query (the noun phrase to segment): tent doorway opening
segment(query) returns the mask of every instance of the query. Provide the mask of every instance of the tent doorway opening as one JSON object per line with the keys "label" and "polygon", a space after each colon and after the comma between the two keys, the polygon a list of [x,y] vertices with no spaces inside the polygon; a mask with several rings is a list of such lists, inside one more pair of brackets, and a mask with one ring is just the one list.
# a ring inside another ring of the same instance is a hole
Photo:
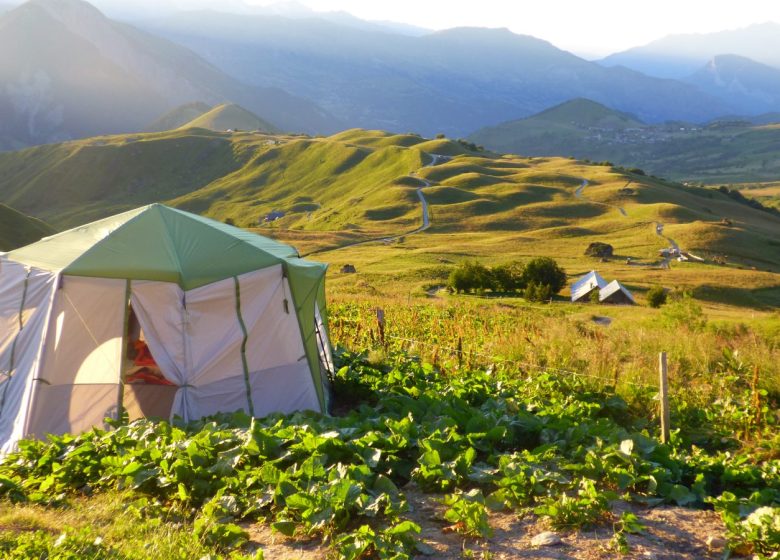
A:
{"label": "tent doorway opening", "polygon": [[127,336],[123,358],[122,376],[124,385],[123,396],[123,407],[130,421],[142,418],[157,418],[166,420],[170,417],[176,392],[179,387],[173,382],[165,377],[147,344],[143,330],[131,305],[128,310]]}

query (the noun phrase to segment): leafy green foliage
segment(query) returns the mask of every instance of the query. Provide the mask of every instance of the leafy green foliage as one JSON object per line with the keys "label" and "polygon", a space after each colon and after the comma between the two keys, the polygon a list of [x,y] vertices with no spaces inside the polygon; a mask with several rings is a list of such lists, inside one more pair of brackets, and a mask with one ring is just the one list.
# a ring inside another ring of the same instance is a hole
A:
{"label": "leafy green foliage", "polygon": [[485,266],[475,261],[468,261],[454,268],[449,276],[448,283],[449,287],[457,293],[463,292],[466,293],[477,291],[492,290],[495,286],[495,282],[490,270]]}
{"label": "leafy green foliage", "polygon": [[653,308],[658,308],[665,304],[667,300],[667,294],[665,289],[661,285],[657,285],[650,288],[647,293],[647,297],[648,305]]}
{"label": "leafy green foliage", "polygon": [[721,514],[729,533],[729,547],[741,554],[747,554],[755,552],[759,558],[776,558],[780,552],[780,493],[776,489],[766,489],[746,497],[737,497],[733,492],[724,492],[720,497],[709,500]]}
{"label": "leafy green foliage", "polygon": [[81,560],[85,558],[92,560],[103,560],[124,559],[124,556],[118,553],[104,543],[102,538],[94,535],[91,531],[65,532],[55,536],[43,531],[30,532],[0,533],[0,552],[5,560],[25,560],[33,558],[38,558],[50,560]]}
{"label": "leafy green foliage", "polygon": [[662,315],[664,319],[670,326],[677,327],[682,326],[694,331],[700,330],[704,328],[707,321],[700,306],[688,292],[672,294],[671,301],[665,305],[662,311]]}
{"label": "leafy green foliage", "polygon": [[466,493],[458,493],[447,496],[442,502],[450,507],[444,514],[446,520],[452,523],[452,530],[470,537],[489,537],[493,535],[493,531],[490,526],[484,496],[478,488]]}
{"label": "leafy green foliage", "polygon": [[534,282],[530,282],[523,291],[523,298],[532,302],[548,302],[551,298],[553,294],[553,291],[550,285],[546,284],[538,284]]}
{"label": "leafy green foliage", "polygon": [[610,544],[615,551],[621,554],[626,554],[630,552],[630,547],[625,534],[638,534],[643,532],[646,527],[640,522],[636,514],[629,512],[623,512],[619,520],[614,525],[614,534]]}
{"label": "leafy green foliage", "polygon": [[524,299],[537,302],[549,300],[553,294],[559,292],[566,284],[566,277],[565,273],[554,260],[547,257],[540,257],[531,260],[526,266],[519,262],[514,262],[489,268],[476,261],[467,261],[455,267],[449,275],[448,285],[451,290],[457,293],[483,292],[489,290],[496,292],[511,292],[522,291]]}
{"label": "leafy green foliage", "polygon": [[611,493],[597,491],[593,480],[583,479],[575,497],[563,493],[558,497],[547,498],[542,505],[534,509],[535,514],[549,518],[553,526],[557,528],[582,528],[595,524],[604,519],[609,509],[609,500],[618,497]]}
{"label": "leafy green foliage", "polygon": [[[585,380],[545,373],[530,375],[517,371],[447,375],[405,354],[392,355],[384,365],[371,365],[362,354],[341,353],[341,366],[333,379],[336,393],[352,395],[352,408],[343,416],[330,417],[308,412],[254,419],[239,414],[205,419],[185,425],[142,420],[76,436],[51,436],[48,442],[25,441],[0,464],[0,491],[7,499],[53,505],[66,503],[75,494],[119,489],[139,497],[127,507],[145,517],[176,511],[218,555],[238,548],[246,537],[238,523],[262,519],[282,534],[319,536],[330,541],[341,558],[408,558],[425,545],[416,541],[419,527],[405,519],[407,505],[402,488],[412,480],[425,492],[448,492],[446,518],[464,535],[487,536],[490,532],[488,508],[535,512],[560,527],[577,528],[609,520],[609,503],[618,495],[643,503],[670,503],[697,506],[709,499],[724,516],[737,515],[730,529],[762,551],[773,525],[740,525],[757,507],[776,505],[780,496],[780,464],[776,458],[758,461],[734,448],[724,449],[719,437],[694,448],[679,432],[668,446],[657,443],[644,418],[634,417],[625,401],[609,389],[595,388]],[[619,531],[628,533],[633,526],[627,518]],[[712,415],[708,421],[715,425],[723,420]]]}
{"label": "leafy green foliage", "polygon": [[523,278],[526,285],[535,284],[539,286],[548,286],[551,292],[555,294],[561,291],[566,285],[566,273],[551,257],[537,257],[532,259],[525,265],[523,273]]}

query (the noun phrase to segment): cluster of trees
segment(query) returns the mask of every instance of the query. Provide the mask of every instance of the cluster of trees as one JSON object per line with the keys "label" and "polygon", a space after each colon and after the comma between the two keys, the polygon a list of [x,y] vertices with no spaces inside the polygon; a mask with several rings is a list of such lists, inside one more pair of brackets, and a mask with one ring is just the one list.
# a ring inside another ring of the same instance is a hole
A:
{"label": "cluster of trees", "polygon": [[468,261],[457,266],[449,275],[448,288],[457,293],[482,293],[489,291],[500,293],[521,293],[524,298],[533,301],[548,301],[566,285],[566,273],[554,260],[548,257],[537,257],[525,264],[514,262],[493,267],[488,267],[476,261]]}
{"label": "cluster of trees", "polygon": [[765,206],[759,201],[755,199],[746,197],[738,190],[734,189],[730,189],[726,186],[720,186],[717,190],[739,203],[751,207],[755,209],[773,214],[780,217],[780,212],[777,208]]}

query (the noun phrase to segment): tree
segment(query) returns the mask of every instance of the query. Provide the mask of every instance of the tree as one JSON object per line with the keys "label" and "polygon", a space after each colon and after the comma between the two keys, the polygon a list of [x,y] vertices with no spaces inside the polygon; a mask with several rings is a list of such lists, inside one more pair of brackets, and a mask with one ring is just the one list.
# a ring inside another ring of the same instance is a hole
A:
{"label": "tree", "polygon": [[468,261],[457,266],[450,274],[448,281],[448,286],[457,293],[463,292],[482,291],[490,289],[495,289],[495,284],[492,273],[488,268],[476,261]]}
{"label": "tree", "polygon": [[553,293],[550,285],[546,284],[529,283],[523,291],[523,298],[532,302],[548,302],[552,297]]}
{"label": "tree", "polygon": [[495,289],[505,292],[513,292],[524,288],[523,278],[524,268],[521,262],[514,262],[506,264],[492,267],[491,272]]}
{"label": "tree", "polygon": [[667,300],[667,292],[661,285],[657,285],[650,288],[647,294],[648,305],[653,308],[658,308],[665,304]]}
{"label": "tree", "polygon": [[526,287],[535,284],[541,286],[549,286],[552,295],[561,291],[566,284],[566,273],[552,258],[546,257],[537,257],[526,263],[523,274],[523,281]]}

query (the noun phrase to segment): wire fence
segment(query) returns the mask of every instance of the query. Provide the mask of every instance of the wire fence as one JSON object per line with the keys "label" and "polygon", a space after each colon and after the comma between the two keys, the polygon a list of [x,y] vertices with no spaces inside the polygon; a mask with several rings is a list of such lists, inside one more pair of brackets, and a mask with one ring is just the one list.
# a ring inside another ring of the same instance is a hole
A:
{"label": "wire fence", "polygon": [[[387,339],[395,340],[407,344],[413,344],[417,346],[430,348],[447,353],[451,356],[458,358],[461,365],[464,357],[474,358],[472,357],[482,358],[481,365],[487,367],[491,365],[512,366],[529,371],[566,375],[579,378],[596,380],[603,383],[611,380],[606,377],[548,365],[500,357],[472,350],[464,350],[460,339],[457,347],[450,346],[430,341],[424,341],[416,339],[388,334],[384,334],[382,326],[380,332],[380,339],[384,339],[383,346]],[[630,380],[620,380],[623,384],[638,388],[659,390],[659,385]],[[402,349],[407,349],[401,344]]]}

